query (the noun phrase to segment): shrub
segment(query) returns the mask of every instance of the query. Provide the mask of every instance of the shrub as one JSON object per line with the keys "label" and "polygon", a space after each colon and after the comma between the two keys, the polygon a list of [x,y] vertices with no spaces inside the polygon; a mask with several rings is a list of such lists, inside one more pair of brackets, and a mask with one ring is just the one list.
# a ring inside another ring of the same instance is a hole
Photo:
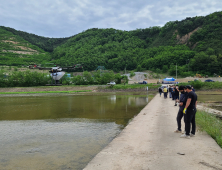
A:
{"label": "shrub", "polygon": [[135,77],[135,74],[132,70],[130,73],[130,77],[131,79],[134,75]]}
{"label": "shrub", "polygon": [[191,82],[191,84],[195,89],[199,89],[203,87],[204,83],[198,80],[199,81],[195,81]]}
{"label": "shrub", "polygon": [[51,79],[52,78],[43,74],[45,73],[32,72],[28,71],[24,72],[18,71],[14,71],[6,77],[0,78],[0,87],[23,87],[38,86],[42,86],[46,84],[48,84]]}

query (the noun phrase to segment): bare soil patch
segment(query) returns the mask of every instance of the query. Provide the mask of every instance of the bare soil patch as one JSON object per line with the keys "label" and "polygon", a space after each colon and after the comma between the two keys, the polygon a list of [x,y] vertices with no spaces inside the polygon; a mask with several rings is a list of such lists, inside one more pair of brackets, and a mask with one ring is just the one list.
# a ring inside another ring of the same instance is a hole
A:
{"label": "bare soil patch", "polygon": [[176,37],[179,42],[177,43],[180,44],[187,44],[192,34],[199,30],[201,28],[199,27],[189,33],[181,37],[178,35],[176,36],[178,37]]}
{"label": "bare soil patch", "polygon": [[20,42],[6,40],[2,40],[2,42],[15,44],[18,44]]}

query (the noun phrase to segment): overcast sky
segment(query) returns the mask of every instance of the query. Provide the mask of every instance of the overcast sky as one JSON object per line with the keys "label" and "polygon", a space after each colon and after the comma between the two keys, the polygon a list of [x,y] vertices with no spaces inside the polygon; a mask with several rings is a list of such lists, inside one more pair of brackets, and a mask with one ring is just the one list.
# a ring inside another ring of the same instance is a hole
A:
{"label": "overcast sky", "polygon": [[154,26],[162,26],[169,21],[183,20],[187,17],[204,16],[217,11],[222,11],[222,0],[147,0],[0,0],[0,25],[10,27],[14,29],[36,34],[37,35],[48,37],[68,37],[79,33],[90,28],[113,28],[123,30],[133,30],[139,28],[146,28]]}

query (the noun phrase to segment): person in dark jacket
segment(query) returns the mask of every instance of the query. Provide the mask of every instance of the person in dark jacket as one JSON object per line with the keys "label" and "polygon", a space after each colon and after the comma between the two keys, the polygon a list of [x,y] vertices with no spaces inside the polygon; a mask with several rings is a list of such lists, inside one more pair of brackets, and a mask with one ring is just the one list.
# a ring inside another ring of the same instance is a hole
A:
{"label": "person in dark jacket", "polygon": [[[197,102],[197,96],[195,92],[193,92],[191,86],[186,86],[186,91],[188,92],[186,104],[184,110],[183,109],[185,124],[185,134],[180,136],[182,137],[180,138],[185,138],[189,139],[191,135],[192,136],[195,136],[196,127],[195,118]],[[192,129],[190,134],[190,129],[192,123]]]}
{"label": "person in dark jacket", "polygon": [[172,86],[169,86],[169,98],[172,98]]}
{"label": "person in dark jacket", "polygon": [[175,86],[170,87],[172,88],[171,92],[172,98],[172,100],[174,100],[175,92]]}
{"label": "person in dark jacket", "polygon": [[181,121],[184,115],[183,111],[185,107],[187,99],[187,96],[188,94],[185,89],[185,86],[179,86],[179,90],[181,93],[179,101],[179,109],[176,120],[177,120],[177,126],[178,126],[176,131],[173,132],[177,133],[182,133],[181,126]]}
{"label": "person in dark jacket", "polygon": [[163,89],[159,88],[160,97],[161,97],[162,91],[162,90]]}

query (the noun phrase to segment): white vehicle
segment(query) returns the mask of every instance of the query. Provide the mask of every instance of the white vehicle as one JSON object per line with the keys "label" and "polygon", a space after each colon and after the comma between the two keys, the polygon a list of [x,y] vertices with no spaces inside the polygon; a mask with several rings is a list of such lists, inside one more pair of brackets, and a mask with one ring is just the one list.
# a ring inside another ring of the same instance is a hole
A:
{"label": "white vehicle", "polygon": [[113,81],[112,80],[111,82],[106,84],[110,85],[115,85],[117,84]]}

